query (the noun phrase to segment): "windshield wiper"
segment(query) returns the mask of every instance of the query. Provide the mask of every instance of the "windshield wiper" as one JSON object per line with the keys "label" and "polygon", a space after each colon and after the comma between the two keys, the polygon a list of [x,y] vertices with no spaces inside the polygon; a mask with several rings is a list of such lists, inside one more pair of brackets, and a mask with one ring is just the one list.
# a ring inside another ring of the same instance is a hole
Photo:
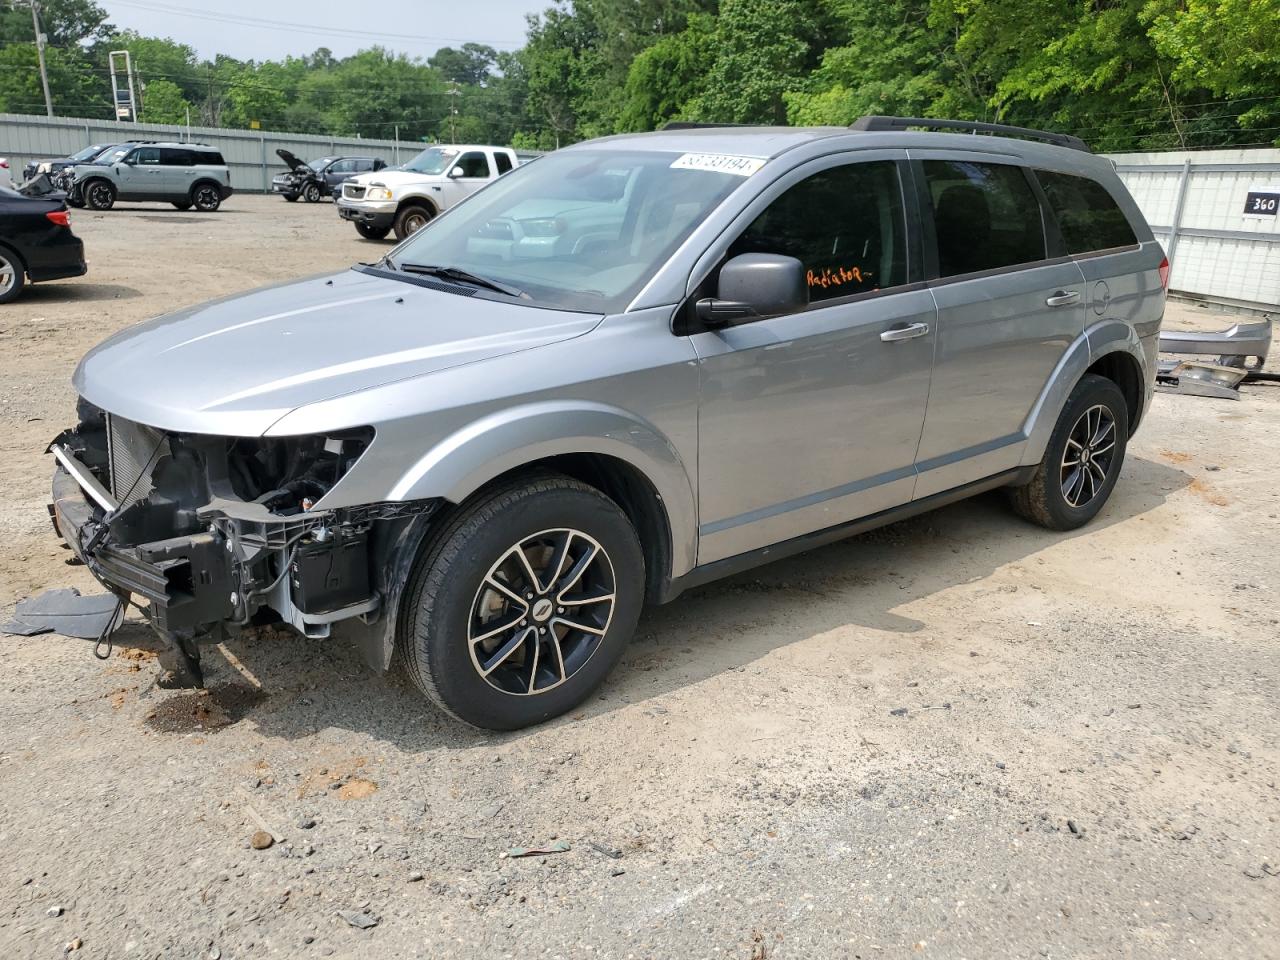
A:
{"label": "windshield wiper", "polygon": [[401,263],[398,268],[404,272],[432,276],[453,280],[485,288],[516,298],[528,298],[523,290],[455,267],[410,263]]}

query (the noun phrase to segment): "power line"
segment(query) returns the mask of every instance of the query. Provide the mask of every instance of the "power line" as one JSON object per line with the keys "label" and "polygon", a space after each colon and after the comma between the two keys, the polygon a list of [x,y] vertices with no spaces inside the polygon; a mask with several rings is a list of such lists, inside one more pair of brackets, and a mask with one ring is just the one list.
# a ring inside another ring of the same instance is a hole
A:
{"label": "power line", "polygon": [[334,27],[325,27],[300,21],[290,22],[231,14],[225,12],[138,0],[109,0],[113,4],[156,13],[162,13],[222,23],[251,26],[261,29],[284,31],[342,38],[363,37],[425,45],[474,42],[497,46],[520,47],[525,40],[480,40],[468,38],[405,34]]}

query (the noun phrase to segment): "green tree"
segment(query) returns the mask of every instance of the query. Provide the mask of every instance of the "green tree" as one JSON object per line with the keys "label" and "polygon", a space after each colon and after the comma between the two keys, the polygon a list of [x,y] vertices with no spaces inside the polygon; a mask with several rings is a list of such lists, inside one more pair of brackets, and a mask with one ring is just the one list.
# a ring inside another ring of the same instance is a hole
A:
{"label": "green tree", "polygon": [[632,60],[623,90],[623,100],[617,125],[621,132],[654,130],[667,121],[685,116],[687,105],[704,92],[708,69],[715,57],[715,18],[706,14],[693,14],[681,32],[662,37],[641,52]]}
{"label": "green tree", "polygon": [[[55,114],[62,116],[84,116],[104,118],[111,116],[109,88],[104,89],[100,78],[95,77],[86,61],[74,53],[50,46],[46,51],[46,66]],[[44,114],[45,106],[35,45],[16,43],[0,47],[0,112]]]}
{"label": "green tree", "polygon": [[439,48],[428,60],[428,65],[437,70],[444,79],[467,85],[479,86],[489,80],[498,58],[497,50],[489,46],[476,43],[466,43],[459,49],[448,47]]}
{"label": "green tree", "polygon": [[182,124],[186,122],[192,104],[184,98],[182,90],[177,84],[169,80],[160,79],[146,84],[139,116],[140,121],[151,123]]}

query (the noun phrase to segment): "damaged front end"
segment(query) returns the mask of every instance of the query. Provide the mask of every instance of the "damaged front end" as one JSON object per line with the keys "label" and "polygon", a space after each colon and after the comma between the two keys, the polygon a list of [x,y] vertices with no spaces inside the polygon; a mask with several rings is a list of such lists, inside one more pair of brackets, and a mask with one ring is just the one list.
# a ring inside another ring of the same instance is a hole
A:
{"label": "damaged front end", "polygon": [[177,670],[199,683],[199,644],[217,642],[239,627],[282,621],[307,637],[328,637],[335,624],[346,622],[364,626],[370,660],[387,666],[379,651],[389,649],[396,602],[407,571],[406,553],[412,555],[437,501],[372,504],[328,510],[317,506],[366,451],[374,439],[371,427],[341,431],[325,436],[247,438],[166,432],[110,415],[81,400],[79,425],[56,438],[48,449],[57,459],[50,512],[58,533],[98,580],[124,601],[134,599],[177,656]]}

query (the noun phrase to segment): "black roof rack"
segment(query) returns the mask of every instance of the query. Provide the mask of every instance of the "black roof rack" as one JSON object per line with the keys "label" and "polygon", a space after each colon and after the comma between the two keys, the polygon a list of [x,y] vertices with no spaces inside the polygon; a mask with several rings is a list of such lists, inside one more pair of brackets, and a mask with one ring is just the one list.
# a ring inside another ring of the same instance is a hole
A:
{"label": "black roof rack", "polygon": [[663,125],[660,129],[664,131],[669,130],[678,130],[712,128],[728,128],[754,126],[750,124],[719,122],[670,121]]}
{"label": "black roof rack", "polygon": [[1071,135],[1001,124],[974,121],[882,116],[864,116],[851,125],[851,129],[859,131],[887,131],[920,128],[940,130],[956,130],[974,133],[988,133],[1037,140],[1068,148],[1091,153],[1091,148],[1081,139]]}

